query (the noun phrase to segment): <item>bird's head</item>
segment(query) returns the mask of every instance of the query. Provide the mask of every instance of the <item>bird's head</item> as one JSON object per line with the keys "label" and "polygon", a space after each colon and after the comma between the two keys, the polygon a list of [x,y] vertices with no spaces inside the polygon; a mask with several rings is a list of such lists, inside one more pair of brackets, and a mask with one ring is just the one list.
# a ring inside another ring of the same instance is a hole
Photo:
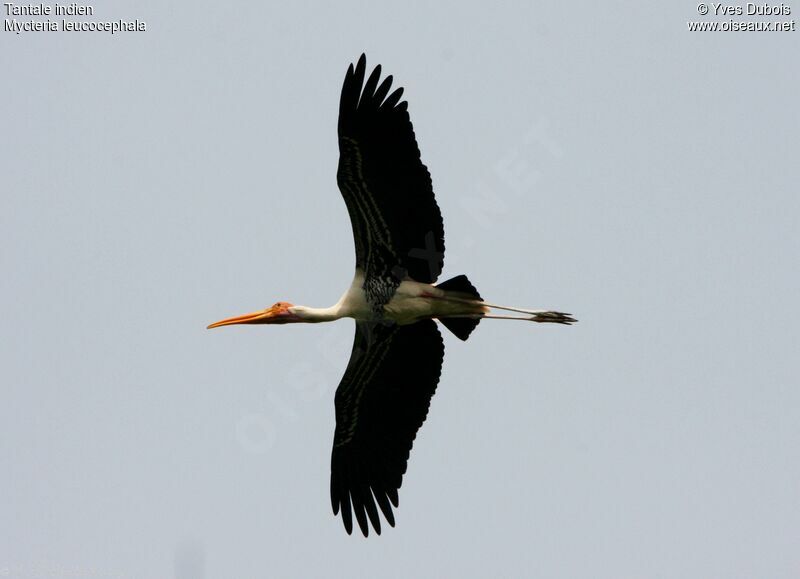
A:
{"label": "bird's head", "polygon": [[294,310],[295,306],[288,302],[278,302],[273,305],[263,310],[229,318],[210,324],[207,329],[236,324],[283,324],[304,321]]}

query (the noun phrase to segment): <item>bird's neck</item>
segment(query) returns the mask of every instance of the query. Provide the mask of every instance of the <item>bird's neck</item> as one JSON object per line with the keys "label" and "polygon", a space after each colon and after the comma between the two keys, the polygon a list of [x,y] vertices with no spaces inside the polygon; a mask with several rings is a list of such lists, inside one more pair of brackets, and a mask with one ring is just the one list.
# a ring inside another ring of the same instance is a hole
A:
{"label": "bird's neck", "polygon": [[338,304],[327,308],[315,308],[304,306],[291,306],[290,311],[299,317],[303,322],[314,323],[332,321],[339,319],[343,317],[340,312],[340,308]]}

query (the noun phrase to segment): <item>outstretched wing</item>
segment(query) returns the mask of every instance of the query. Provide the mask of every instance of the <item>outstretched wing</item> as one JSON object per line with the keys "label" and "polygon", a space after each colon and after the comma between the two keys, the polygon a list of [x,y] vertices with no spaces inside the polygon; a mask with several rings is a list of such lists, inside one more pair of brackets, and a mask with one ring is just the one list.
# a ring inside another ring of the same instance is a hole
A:
{"label": "outstretched wing", "polygon": [[422,162],[405,101],[400,102],[403,89],[399,88],[389,95],[393,77],[388,76],[379,85],[381,66],[377,65],[365,83],[366,57],[362,54],[355,68],[351,63],[345,78],[341,95],[338,128],[340,155],[337,180],[349,212],[355,240],[357,267],[363,269],[367,279],[401,280],[407,275],[419,282],[434,283],[442,270],[444,254],[444,234],[442,217],[434,196],[429,172]]}
{"label": "outstretched wing", "polygon": [[398,493],[415,436],[425,419],[439,379],[444,352],[442,339],[434,321],[427,320],[404,326],[358,322],[350,361],[335,396],[336,425],[332,455],[331,496],[334,515],[340,511],[348,535],[353,529],[353,512],[363,535],[368,537],[370,521],[377,534],[381,531],[378,507],[390,525],[394,526],[393,506],[398,507]]}

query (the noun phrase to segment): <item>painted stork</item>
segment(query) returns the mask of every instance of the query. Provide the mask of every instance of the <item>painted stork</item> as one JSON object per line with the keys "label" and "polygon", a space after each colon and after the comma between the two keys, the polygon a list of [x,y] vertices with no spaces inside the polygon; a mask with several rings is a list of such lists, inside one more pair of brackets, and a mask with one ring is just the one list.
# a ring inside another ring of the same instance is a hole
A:
{"label": "painted stork", "polygon": [[[355,66],[349,65],[341,93],[338,124],[339,161],[336,179],[350,216],[355,244],[355,278],[337,304],[327,308],[311,308],[280,301],[267,309],[215,322],[209,328],[238,324],[271,324],[328,322],[346,317],[355,318],[356,329],[350,360],[335,395],[336,424],[333,443],[330,488],[333,513],[340,513],[347,533],[352,533],[354,516],[364,536],[369,535],[369,522],[379,535],[381,530],[380,510],[390,526],[395,524],[392,506],[398,507],[398,493],[415,436],[424,421],[439,379],[445,349],[435,319],[464,341],[483,318],[489,318],[565,324],[577,321],[568,314],[495,305],[484,301],[464,274],[434,286],[443,267],[444,235],[442,218],[434,196],[430,175],[422,161],[401,87],[390,93],[392,75],[380,82],[381,68],[379,64],[365,81],[366,59],[363,53]],[[514,312],[521,315],[492,315],[492,309]]]}

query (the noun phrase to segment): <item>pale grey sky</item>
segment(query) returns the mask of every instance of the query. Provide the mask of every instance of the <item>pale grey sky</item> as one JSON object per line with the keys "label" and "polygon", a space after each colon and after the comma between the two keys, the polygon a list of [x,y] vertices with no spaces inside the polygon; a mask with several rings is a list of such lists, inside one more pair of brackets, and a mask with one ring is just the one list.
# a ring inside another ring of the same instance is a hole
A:
{"label": "pale grey sky", "polygon": [[[463,3],[285,3],[149,2],[95,3],[95,21],[139,18],[148,24],[146,33],[0,33],[0,59],[5,80],[0,207],[2,401],[0,408],[0,572],[12,577],[239,578],[347,576],[351,577],[788,578],[800,574],[800,442],[798,118],[798,33],[688,32],[686,20],[702,20],[693,2]],[[353,258],[350,225],[335,183],[337,101],[345,69],[363,51],[402,86],[445,221],[447,253],[443,278],[466,272],[484,296],[496,302],[568,310],[581,320],[571,328],[485,321],[465,344],[447,334],[443,377],[409,462],[395,528],[378,537],[347,536],[330,511],[328,484],[334,393],[350,352],[353,324],[205,329],[206,323],[283,300],[315,306],[331,305],[351,281]]]}

